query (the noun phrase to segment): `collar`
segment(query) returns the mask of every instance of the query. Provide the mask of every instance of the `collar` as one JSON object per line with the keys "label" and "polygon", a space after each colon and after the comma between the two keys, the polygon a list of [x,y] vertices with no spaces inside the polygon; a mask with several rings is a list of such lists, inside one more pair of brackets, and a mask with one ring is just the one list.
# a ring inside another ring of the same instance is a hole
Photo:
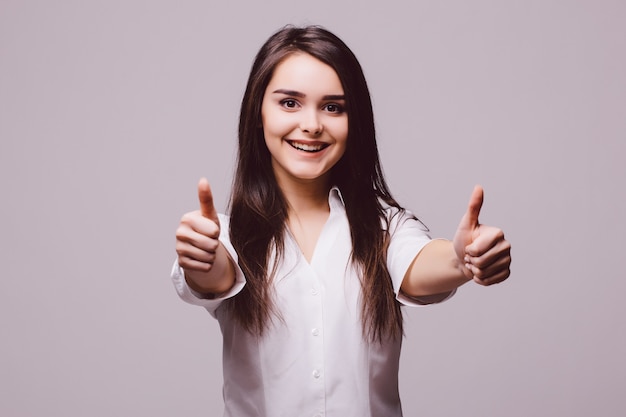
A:
{"label": "collar", "polygon": [[341,192],[337,186],[333,186],[330,191],[329,194],[329,204],[331,208],[335,207],[339,207],[343,208],[345,207],[345,203],[342,196]]}

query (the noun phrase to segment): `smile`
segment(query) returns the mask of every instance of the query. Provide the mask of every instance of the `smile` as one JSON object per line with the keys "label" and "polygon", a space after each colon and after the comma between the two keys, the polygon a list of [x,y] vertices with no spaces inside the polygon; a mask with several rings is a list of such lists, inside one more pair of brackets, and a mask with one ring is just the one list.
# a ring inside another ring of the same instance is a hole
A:
{"label": "smile", "polygon": [[324,149],[329,146],[329,144],[323,143],[310,144],[294,141],[288,140],[287,143],[294,148],[301,151],[313,153],[318,152]]}

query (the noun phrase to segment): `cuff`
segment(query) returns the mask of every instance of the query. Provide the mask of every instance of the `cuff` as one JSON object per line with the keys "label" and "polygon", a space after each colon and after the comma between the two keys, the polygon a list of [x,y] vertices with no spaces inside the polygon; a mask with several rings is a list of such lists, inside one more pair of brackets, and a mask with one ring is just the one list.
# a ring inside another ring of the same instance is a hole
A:
{"label": "cuff", "polygon": [[234,296],[242,290],[245,284],[245,279],[243,273],[237,264],[233,261],[235,268],[235,281],[232,287],[226,292],[219,294],[202,294],[190,288],[185,279],[184,271],[180,266],[175,260],[171,273],[171,278],[178,294],[182,300],[190,304],[205,307],[212,315],[214,312],[224,300]]}

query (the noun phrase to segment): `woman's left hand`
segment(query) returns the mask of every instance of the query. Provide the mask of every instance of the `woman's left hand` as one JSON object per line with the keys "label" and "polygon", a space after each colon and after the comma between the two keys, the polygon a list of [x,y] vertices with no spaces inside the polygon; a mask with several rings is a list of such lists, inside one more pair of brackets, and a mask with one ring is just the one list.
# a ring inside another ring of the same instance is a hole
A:
{"label": "woman's left hand", "polygon": [[454,249],[459,260],[464,266],[463,270],[466,276],[479,284],[487,286],[499,283],[507,279],[510,273],[511,254],[510,256],[511,244],[505,239],[503,231],[499,228],[484,225],[479,223],[479,216],[483,201],[484,193],[482,187],[476,185],[471,196],[468,208],[459,225],[453,240]]}

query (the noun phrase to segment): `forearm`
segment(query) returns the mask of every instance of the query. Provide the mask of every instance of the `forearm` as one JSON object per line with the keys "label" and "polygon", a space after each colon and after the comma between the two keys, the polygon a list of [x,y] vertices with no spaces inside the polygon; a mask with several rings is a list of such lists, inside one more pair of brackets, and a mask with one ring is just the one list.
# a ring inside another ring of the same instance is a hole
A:
{"label": "forearm", "polygon": [[451,242],[446,240],[433,240],[425,246],[412,262],[403,280],[401,288],[402,292],[411,297],[421,297],[439,294],[444,294],[449,293],[470,280],[470,277],[464,271],[464,263],[458,258]]}
{"label": "forearm", "polygon": [[219,294],[228,291],[233,285],[235,281],[235,267],[231,258],[222,244],[220,242],[215,252],[215,259],[208,270],[182,268],[185,270],[185,279],[190,288],[197,292],[204,294]]}

